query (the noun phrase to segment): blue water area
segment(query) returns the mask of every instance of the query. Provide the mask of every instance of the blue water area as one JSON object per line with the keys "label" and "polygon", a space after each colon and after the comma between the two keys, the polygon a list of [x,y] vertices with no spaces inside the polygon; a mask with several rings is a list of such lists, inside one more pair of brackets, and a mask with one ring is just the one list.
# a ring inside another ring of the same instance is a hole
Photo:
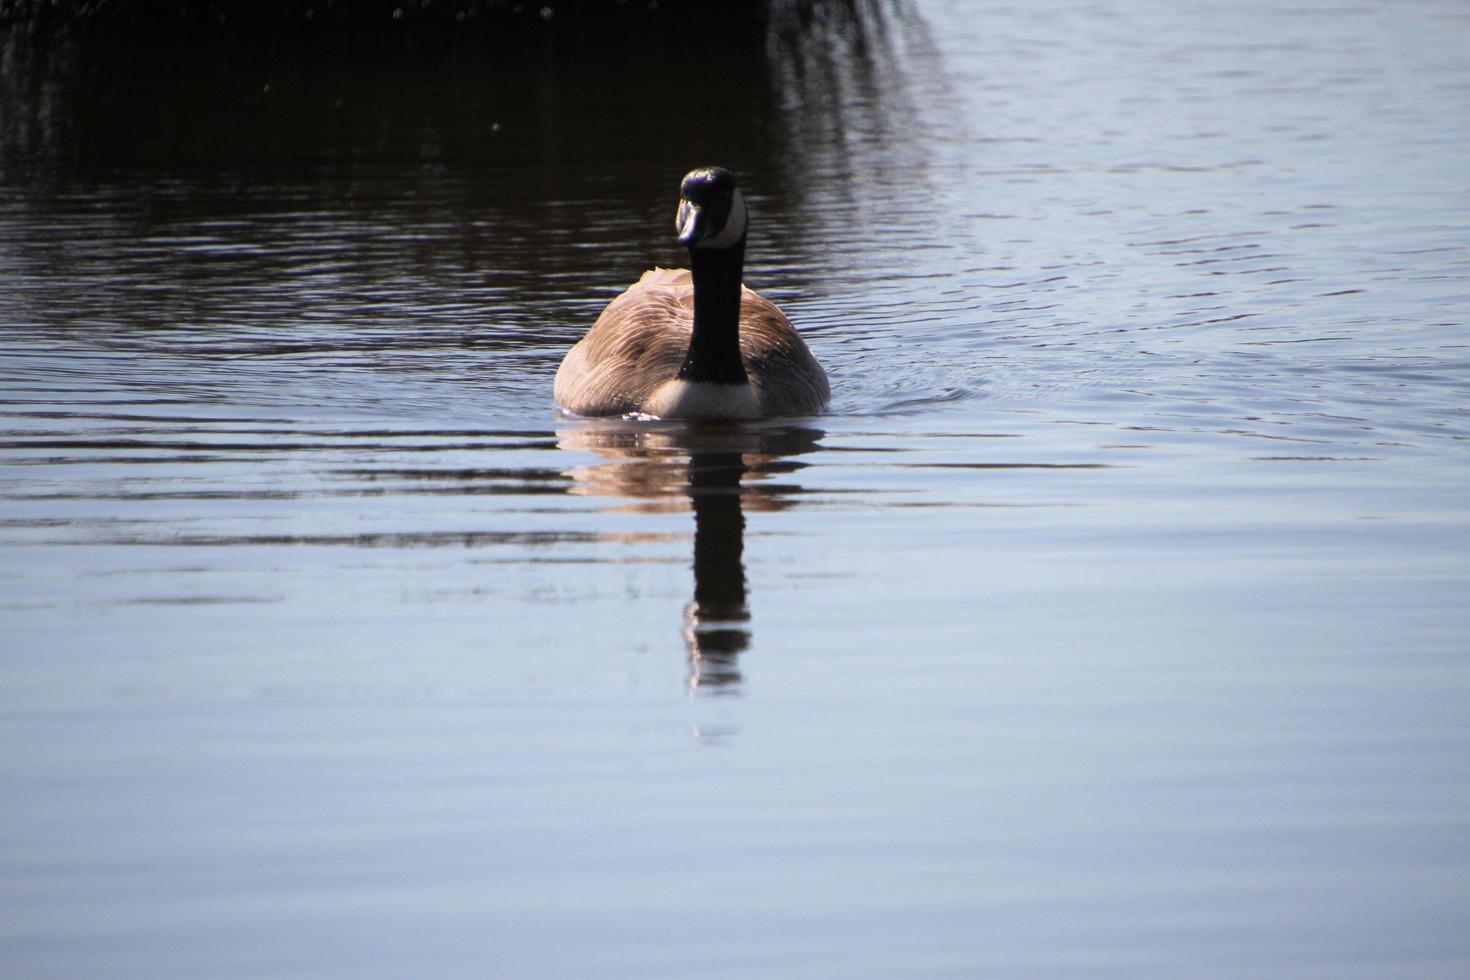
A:
{"label": "blue water area", "polygon": [[[0,974],[31,977],[1462,977],[1470,973],[1470,15],[1446,3],[1002,5],[923,0],[848,5],[756,44],[650,32],[630,48],[562,35],[520,48],[455,38],[383,47],[223,44],[147,60],[145,42],[5,38],[0,152],[0,724]],[[555,366],[609,300],[647,268],[683,264],[671,227],[680,174],[706,162],[734,169],[752,207],[747,283],[782,305],[832,377],[833,403],[821,417],[727,424],[567,418],[550,401]]]}

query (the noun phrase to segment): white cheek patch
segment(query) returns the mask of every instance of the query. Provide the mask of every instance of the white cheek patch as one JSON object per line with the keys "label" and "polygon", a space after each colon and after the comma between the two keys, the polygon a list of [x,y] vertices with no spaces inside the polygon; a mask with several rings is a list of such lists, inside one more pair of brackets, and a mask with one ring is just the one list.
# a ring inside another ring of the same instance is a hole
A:
{"label": "white cheek patch", "polygon": [[747,207],[739,190],[733,191],[730,213],[724,228],[717,234],[699,243],[697,247],[716,249],[728,248],[740,240],[745,234],[748,217]]}

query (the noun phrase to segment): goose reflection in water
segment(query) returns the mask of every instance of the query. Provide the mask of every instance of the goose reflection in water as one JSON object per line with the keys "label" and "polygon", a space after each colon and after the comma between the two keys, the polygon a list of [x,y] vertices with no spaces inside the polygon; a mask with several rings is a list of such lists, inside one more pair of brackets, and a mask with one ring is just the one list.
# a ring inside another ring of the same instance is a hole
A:
{"label": "goose reflection in water", "polygon": [[824,433],[802,425],[726,422],[585,422],[557,431],[561,448],[593,451],[607,461],[569,471],[573,494],[600,495],[634,501],[612,508],[659,512],[693,510],[693,597],[684,610],[683,635],[689,662],[688,684],[695,693],[736,693],[742,680],[738,656],[751,645],[751,618],[743,557],[746,512],[775,511],[794,505],[804,488],[782,479],[808,465],[792,458],[815,451]]}

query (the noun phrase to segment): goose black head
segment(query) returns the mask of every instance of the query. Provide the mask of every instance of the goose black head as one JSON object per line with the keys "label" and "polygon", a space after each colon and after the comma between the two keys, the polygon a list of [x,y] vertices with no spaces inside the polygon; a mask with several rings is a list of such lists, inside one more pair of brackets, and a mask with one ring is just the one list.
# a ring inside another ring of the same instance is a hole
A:
{"label": "goose black head", "polygon": [[676,227],[679,243],[691,249],[722,249],[731,247],[745,238],[748,213],[734,176],[730,171],[719,167],[705,167],[690,171],[682,180],[680,193],[681,197],[676,217]]}

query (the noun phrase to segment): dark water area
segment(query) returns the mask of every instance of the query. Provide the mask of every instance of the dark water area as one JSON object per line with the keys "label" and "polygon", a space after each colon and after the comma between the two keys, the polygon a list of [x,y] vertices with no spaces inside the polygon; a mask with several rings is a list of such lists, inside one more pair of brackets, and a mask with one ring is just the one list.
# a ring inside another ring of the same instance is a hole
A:
{"label": "dark water area", "polygon": [[[926,0],[838,9],[789,31],[644,20],[599,32],[553,17],[543,33],[211,29],[209,34],[9,30],[0,37],[0,897],[0,974],[20,976],[953,976],[1464,977],[1470,963],[1470,15],[1442,3],[1001,5]],[[819,417],[732,425],[566,418],[551,403],[555,366],[609,300],[649,267],[683,265],[672,228],[680,174],[709,162],[736,170],[753,210],[747,282],[785,308],[833,379],[831,410]]]}

